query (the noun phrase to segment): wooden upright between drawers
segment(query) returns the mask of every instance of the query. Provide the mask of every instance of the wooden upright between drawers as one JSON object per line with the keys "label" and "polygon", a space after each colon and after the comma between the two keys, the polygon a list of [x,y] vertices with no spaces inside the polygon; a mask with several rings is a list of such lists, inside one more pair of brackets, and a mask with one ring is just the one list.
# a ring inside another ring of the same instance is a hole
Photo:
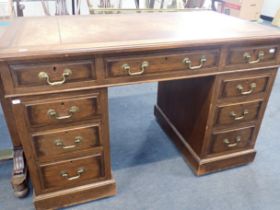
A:
{"label": "wooden upright between drawers", "polygon": [[[111,171],[108,112],[108,87],[112,86],[148,82],[159,82],[157,103],[155,107],[155,116],[165,132],[171,137],[197,175],[201,175],[249,163],[254,159],[256,153],[254,146],[280,61],[280,34],[278,30],[207,11],[142,14],[124,14],[103,16],[59,17],[16,19],[0,42],[0,69],[1,101],[14,142],[23,148],[34,190],[34,204],[37,209],[51,209],[64,207],[114,195],[117,189]],[[138,25],[132,32],[133,25]]]}

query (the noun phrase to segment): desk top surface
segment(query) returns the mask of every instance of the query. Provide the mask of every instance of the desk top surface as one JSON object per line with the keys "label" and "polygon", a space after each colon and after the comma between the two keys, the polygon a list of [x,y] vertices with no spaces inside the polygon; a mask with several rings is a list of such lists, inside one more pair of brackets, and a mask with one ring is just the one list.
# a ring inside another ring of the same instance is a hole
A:
{"label": "desk top surface", "polygon": [[19,18],[13,20],[11,25],[3,36],[0,41],[0,58],[42,55],[46,54],[80,52],[107,52],[128,50],[135,49],[159,49],[165,47],[191,46],[207,44],[213,44],[226,42],[280,38],[280,30],[271,27],[249,22],[210,11],[191,11],[186,12],[177,12],[130,14],[95,15],[89,16],[59,16],[53,17]]}

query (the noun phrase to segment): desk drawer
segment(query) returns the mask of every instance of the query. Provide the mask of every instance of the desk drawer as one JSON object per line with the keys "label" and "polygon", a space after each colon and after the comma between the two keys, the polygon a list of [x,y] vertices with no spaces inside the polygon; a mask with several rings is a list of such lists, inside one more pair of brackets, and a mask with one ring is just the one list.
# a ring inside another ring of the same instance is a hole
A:
{"label": "desk drawer", "polygon": [[229,125],[244,122],[254,121],[258,119],[259,114],[262,103],[261,101],[256,101],[258,102],[252,102],[234,105],[222,106],[217,108],[215,124],[218,125]]}
{"label": "desk drawer", "polygon": [[77,185],[82,185],[83,183],[95,181],[104,177],[104,172],[103,157],[100,155],[96,156],[91,156],[77,159],[73,160],[69,160],[62,162],[54,164],[42,166],[40,168],[42,176],[42,183],[45,189],[52,188],[64,188],[71,187]]}
{"label": "desk drawer", "polygon": [[256,95],[260,93],[265,93],[268,87],[268,83],[270,78],[270,76],[253,76],[255,77],[250,77],[242,79],[237,78],[229,79],[224,79],[222,82],[222,87],[220,95],[221,98],[236,97],[243,97]]}
{"label": "desk drawer", "polygon": [[183,52],[179,53],[167,54],[148,54],[129,56],[111,57],[105,58],[106,74],[108,78],[112,77],[116,77],[131,76],[132,77],[149,74],[153,74],[161,72],[176,71],[180,70],[191,71],[207,69],[212,68],[217,68],[219,59],[219,50],[200,50],[202,51]]}
{"label": "desk drawer", "polygon": [[258,46],[238,47],[234,47],[229,49],[229,53],[228,53],[226,65],[230,66],[234,66],[234,64],[236,69],[238,66],[242,67],[246,66],[246,68],[250,68],[251,66],[253,67],[259,64],[265,64],[269,63],[276,64],[277,55],[279,50],[277,45],[271,45],[267,46]]}
{"label": "desk drawer", "polygon": [[96,148],[98,146],[102,145],[102,141],[100,133],[101,133],[101,127],[100,122],[98,123],[89,125],[85,125],[80,127],[68,128],[62,130],[64,131],[59,131],[53,130],[45,132],[37,133],[32,135],[36,156],[41,162],[52,161],[63,158],[66,155],[71,157],[79,155],[84,151]]}
{"label": "desk drawer", "polygon": [[83,120],[87,120],[97,116],[101,114],[100,105],[100,93],[96,92],[96,93],[85,95],[73,95],[73,97],[61,97],[53,99],[39,100],[35,102],[31,102],[26,105],[27,117],[28,115],[27,119],[31,127],[62,124],[73,122],[78,122]]}
{"label": "desk drawer", "polygon": [[93,60],[67,61],[46,62],[38,60],[40,61],[34,61],[34,63],[22,64],[16,64],[10,65],[10,69],[14,85],[16,88],[25,87],[36,87],[40,86],[51,87],[55,87],[78,82],[82,82],[90,80],[96,80],[96,74]]}
{"label": "desk drawer", "polygon": [[212,137],[209,149],[209,154],[225,152],[234,152],[238,150],[244,149],[248,147],[253,143],[252,138],[254,130],[254,127],[246,127],[248,128],[237,129],[239,130],[228,131],[218,132],[213,134]]}

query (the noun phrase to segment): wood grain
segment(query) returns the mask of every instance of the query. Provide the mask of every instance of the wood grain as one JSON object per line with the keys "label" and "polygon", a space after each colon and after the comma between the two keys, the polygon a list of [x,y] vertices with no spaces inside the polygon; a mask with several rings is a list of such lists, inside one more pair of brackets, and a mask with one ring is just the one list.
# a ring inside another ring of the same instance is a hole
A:
{"label": "wood grain", "polygon": [[[82,125],[78,127],[65,127],[62,131],[61,129],[57,130],[49,130],[46,132],[41,132],[33,134],[33,142],[37,158],[41,162],[52,161],[56,161],[60,159],[80,156],[83,151],[91,150],[101,145],[102,145],[101,131],[101,127],[100,122],[93,124],[88,124]],[[74,143],[77,138],[81,139],[79,143]],[[57,141],[61,142],[62,145],[57,145]],[[101,149],[96,151],[102,151]]]}
{"label": "wood grain", "polygon": [[[10,35],[3,38],[0,42],[0,57],[28,56],[35,55],[65,53],[69,53],[75,51],[75,53],[90,52],[106,52],[143,49],[157,49],[175,47],[180,47],[194,45],[201,45],[237,41],[265,39],[270,40],[280,38],[280,34],[279,30],[246,21],[209,11],[196,11],[194,12],[160,13],[130,14],[120,14],[71,17],[66,17],[62,16],[58,17],[24,18],[15,19],[15,22],[8,31]],[[138,25],[131,31],[131,27],[128,26]],[[16,32],[12,29],[16,27]]]}
{"label": "wood grain", "polygon": [[[65,189],[67,188],[94,182],[103,177],[104,177],[104,168],[102,158],[100,155],[95,155],[97,156],[78,158],[80,159],[71,159],[66,161],[48,165],[41,165],[40,168],[42,175],[42,182],[43,188]],[[79,178],[71,180],[68,180],[78,175],[77,171],[83,167],[84,172],[80,174]],[[67,173],[69,177],[63,177],[61,173]]]}
{"label": "wood grain", "polygon": [[[254,127],[246,127],[248,128],[244,128],[236,130],[226,130],[228,131],[214,133],[212,138],[211,141],[211,145],[209,148],[209,153],[219,153],[231,151],[229,152],[235,152],[241,149],[245,149],[247,147],[252,146],[252,135],[254,131]],[[229,140],[229,144],[225,143],[225,139]],[[240,138],[240,142],[237,142],[237,138]]]}
{"label": "wood grain", "polygon": [[[113,195],[115,194],[115,182],[112,177],[109,137],[108,87],[146,82],[159,82],[157,103],[155,107],[155,116],[162,127],[175,143],[198,176],[249,163],[254,159],[256,153],[254,147],[280,61],[280,32],[276,29],[208,11],[185,12],[169,13],[122,14],[84,16],[65,16],[15,19],[0,42],[0,97],[14,144],[23,147],[35,194],[34,203],[37,209],[59,208]],[[72,73],[62,84],[51,84],[62,80],[65,69],[71,69]],[[42,80],[38,76],[41,71],[48,74],[50,81]],[[79,108],[74,114],[68,111],[74,106]],[[56,112],[55,116],[48,115],[50,108]],[[82,137],[81,142],[75,143],[76,136]],[[64,151],[62,145],[75,150]],[[81,166],[85,168],[85,172],[79,176]],[[58,145],[54,143],[58,138],[62,142]]]}
{"label": "wood grain", "polygon": [[[244,122],[253,121],[258,119],[259,113],[262,104],[261,100],[256,102],[250,102],[239,104],[234,104],[217,108],[215,124],[217,126],[225,125],[229,125]],[[233,113],[237,116],[233,116],[232,114]],[[247,109],[247,114],[245,113],[246,111]]]}

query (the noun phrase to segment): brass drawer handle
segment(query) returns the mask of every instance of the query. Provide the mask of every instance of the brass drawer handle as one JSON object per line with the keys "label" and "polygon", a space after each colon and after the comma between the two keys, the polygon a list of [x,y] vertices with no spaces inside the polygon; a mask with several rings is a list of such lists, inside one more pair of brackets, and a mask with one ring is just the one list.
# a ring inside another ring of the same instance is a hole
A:
{"label": "brass drawer handle", "polygon": [[47,113],[48,115],[49,116],[54,118],[58,120],[62,120],[70,118],[75,114],[73,113],[79,112],[79,108],[76,106],[72,106],[68,111],[69,114],[64,116],[59,116],[57,113],[54,109],[49,109]]}
{"label": "brass drawer handle", "polygon": [[252,61],[251,58],[252,56],[249,54],[251,53],[245,52],[243,56],[247,63],[250,64],[254,64],[258,63],[263,60],[265,55],[264,51],[259,51],[258,56],[258,58],[257,59]]}
{"label": "brass drawer handle", "polygon": [[241,141],[241,137],[239,136],[238,135],[235,139],[235,142],[233,143],[230,142],[228,138],[227,140],[227,138],[222,141],[228,146],[226,147],[232,148],[237,146]]}
{"label": "brass drawer handle", "polygon": [[149,67],[149,62],[145,61],[143,62],[142,62],[141,66],[141,70],[137,72],[131,72],[131,68],[129,64],[123,64],[122,67],[123,70],[127,71],[130,76],[133,76],[142,75],[147,67]]}
{"label": "brass drawer handle", "polygon": [[236,86],[237,90],[239,90],[240,94],[243,95],[248,95],[252,94],[255,89],[256,89],[257,85],[256,83],[251,83],[250,86],[250,90],[246,91],[244,91],[244,87],[240,84]]}
{"label": "brass drawer handle", "polygon": [[203,55],[202,57],[201,55],[200,61],[200,65],[194,66],[192,66],[192,62],[189,57],[184,58],[183,63],[188,66],[189,69],[194,70],[202,68],[205,63],[207,62],[207,58]]}
{"label": "brass drawer handle", "polygon": [[54,142],[57,147],[60,147],[65,150],[73,149],[75,148],[82,142],[83,138],[80,136],[76,136],[78,137],[75,137],[74,143],[73,145],[65,146],[62,140],[60,139],[56,139]]}
{"label": "brass drawer handle", "polygon": [[38,75],[39,79],[44,80],[42,79],[46,80],[47,84],[51,86],[61,85],[65,83],[67,79],[67,77],[71,76],[72,72],[70,69],[65,69],[62,75],[62,80],[58,81],[53,81],[55,82],[50,81],[50,79],[48,73],[44,72],[40,72]]}
{"label": "brass drawer handle", "polygon": [[237,117],[237,115],[234,111],[230,112],[230,116],[232,116],[235,121],[241,120],[244,119],[249,112],[247,109],[245,109],[242,114],[241,116]]}
{"label": "brass drawer handle", "polygon": [[80,178],[81,176],[85,171],[85,169],[83,168],[79,168],[76,173],[78,174],[75,176],[69,177],[69,176],[68,172],[64,171],[62,171],[60,172],[61,176],[65,178],[69,181],[75,180]]}

